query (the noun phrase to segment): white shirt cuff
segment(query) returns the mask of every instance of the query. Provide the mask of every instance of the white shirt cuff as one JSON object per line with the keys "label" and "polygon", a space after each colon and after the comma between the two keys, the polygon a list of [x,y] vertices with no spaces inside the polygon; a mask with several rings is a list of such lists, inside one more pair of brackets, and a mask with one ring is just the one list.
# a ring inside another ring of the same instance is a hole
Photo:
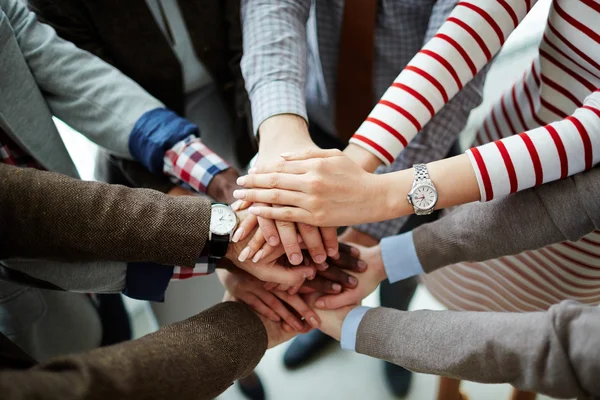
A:
{"label": "white shirt cuff", "polygon": [[348,350],[355,351],[357,335],[358,328],[365,314],[371,308],[367,307],[359,306],[350,311],[343,322],[341,334],[341,338],[340,342],[343,349]]}
{"label": "white shirt cuff", "polygon": [[412,231],[402,234],[381,239],[380,245],[384,266],[389,282],[394,283],[424,273],[422,266],[418,258],[414,244]]}

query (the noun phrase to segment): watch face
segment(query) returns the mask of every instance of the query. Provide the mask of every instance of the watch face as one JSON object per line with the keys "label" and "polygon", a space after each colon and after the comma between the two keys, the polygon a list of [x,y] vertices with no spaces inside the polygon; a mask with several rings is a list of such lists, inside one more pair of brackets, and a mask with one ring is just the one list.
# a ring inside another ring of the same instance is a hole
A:
{"label": "watch face", "polygon": [[213,205],[212,210],[211,216],[210,231],[214,234],[220,235],[224,235],[231,234],[235,227],[237,222],[236,216],[232,209],[228,206],[224,205]]}
{"label": "watch face", "polygon": [[412,193],[412,202],[414,206],[421,210],[428,210],[435,206],[437,199],[437,193],[435,189],[430,186],[426,185],[422,185],[415,188]]}

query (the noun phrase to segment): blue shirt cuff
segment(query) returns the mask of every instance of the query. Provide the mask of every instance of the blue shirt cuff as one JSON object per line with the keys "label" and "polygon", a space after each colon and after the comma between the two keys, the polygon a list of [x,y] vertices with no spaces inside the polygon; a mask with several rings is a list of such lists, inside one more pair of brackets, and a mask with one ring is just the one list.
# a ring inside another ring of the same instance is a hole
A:
{"label": "blue shirt cuff", "polygon": [[157,108],[143,114],[136,123],[129,137],[129,149],[133,157],[153,173],[159,174],[163,174],[164,158],[166,151],[178,143],[191,135],[198,136],[199,132],[198,127],[186,119],[179,116],[172,111],[164,108]]}
{"label": "blue shirt cuff", "polygon": [[414,244],[412,230],[403,234],[389,237],[382,239],[380,243],[381,252],[385,270],[390,283],[397,282],[424,273],[422,266],[418,258]]}
{"label": "blue shirt cuff", "polygon": [[357,336],[357,332],[360,324],[365,314],[371,308],[362,306],[358,306],[350,311],[343,322],[340,342],[343,349],[348,350],[355,351],[356,342]]}
{"label": "blue shirt cuff", "polygon": [[165,293],[173,274],[173,267],[147,262],[132,262],[127,264],[126,281],[126,285],[123,294],[134,299],[158,302],[163,302],[165,297]]}

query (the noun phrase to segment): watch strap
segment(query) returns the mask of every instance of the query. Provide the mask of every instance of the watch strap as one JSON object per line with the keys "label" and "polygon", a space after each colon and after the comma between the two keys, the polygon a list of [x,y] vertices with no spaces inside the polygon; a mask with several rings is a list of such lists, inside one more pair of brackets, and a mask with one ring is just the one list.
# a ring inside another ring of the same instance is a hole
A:
{"label": "watch strap", "polygon": [[414,172],[414,181],[413,186],[415,186],[421,182],[430,181],[430,178],[426,164],[416,164],[413,166]]}

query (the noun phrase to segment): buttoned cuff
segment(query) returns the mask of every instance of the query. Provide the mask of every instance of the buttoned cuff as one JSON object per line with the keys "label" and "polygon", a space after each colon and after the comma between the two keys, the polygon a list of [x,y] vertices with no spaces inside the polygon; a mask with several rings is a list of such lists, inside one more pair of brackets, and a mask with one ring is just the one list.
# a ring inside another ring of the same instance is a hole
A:
{"label": "buttoned cuff", "polygon": [[166,152],[179,142],[192,135],[199,136],[199,132],[198,127],[170,110],[163,108],[158,108],[147,112],[138,119],[129,137],[129,149],[133,157],[153,173],[158,174],[162,174],[164,167],[164,157]]}
{"label": "buttoned cuff", "polygon": [[201,193],[206,193],[208,186],[216,175],[231,167],[228,163],[202,143],[201,139],[192,135],[177,143],[165,153],[163,164],[164,168],[163,172],[190,186],[195,190]]}
{"label": "buttoned cuff", "polygon": [[253,130],[256,136],[258,133],[258,129],[265,120],[276,115],[287,114],[293,114],[301,117],[308,121],[306,108],[305,89],[286,82],[271,82],[260,87],[252,92],[250,96],[252,107]]}
{"label": "buttoned cuff", "polygon": [[370,307],[358,306],[349,312],[344,321],[342,327],[340,344],[343,349],[348,350],[355,351],[357,335],[358,329],[361,321],[368,310],[370,310]]}
{"label": "buttoned cuff", "polygon": [[424,271],[417,255],[413,239],[413,233],[410,231],[403,234],[389,237],[382,239],[380,243],[381,252],[385,270],[390,284],[399,281],[415,276],[423,274]]}

